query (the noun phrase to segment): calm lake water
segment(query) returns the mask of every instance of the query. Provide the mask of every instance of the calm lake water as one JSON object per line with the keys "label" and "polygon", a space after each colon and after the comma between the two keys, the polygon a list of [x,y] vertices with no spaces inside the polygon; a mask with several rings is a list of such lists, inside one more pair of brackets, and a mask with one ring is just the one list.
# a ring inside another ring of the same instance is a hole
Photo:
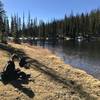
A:
{"label": "calm lake water", "polygon": [[69,64],[73,66],[74,67],[85,70],[88,74],[90,74],[96,78],[98,78],[100,81],[100,41],[91,41],[93,42],[83,41],[82,42],[67,40],[69,41],[63,41],[61,40],[55,43],[46,41],[34,41],[33,43],[36,45],[42,46],[43,48],[47,48],[52,51],[52,53],[56,54],[58,56],[62,58],[60,59],[63,59],[66,64]]}

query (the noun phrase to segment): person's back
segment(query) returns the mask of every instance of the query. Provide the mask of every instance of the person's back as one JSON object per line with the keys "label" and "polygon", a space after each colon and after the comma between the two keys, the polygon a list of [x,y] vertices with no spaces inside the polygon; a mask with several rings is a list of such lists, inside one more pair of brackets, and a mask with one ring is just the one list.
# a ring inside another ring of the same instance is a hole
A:
{"label": "person's back", "polygon": [[16,72],[15,65],[14,61],[16,57],[15,55],[12,55],[11,59],[8,61],[3,71],[3,77],[5,80],[9,80],[14,79],[15,75],[16,77]]}
{"label": "person's back", "polygon": [[12,60],[8,61],[8,63],[6,67],[5,73],[8,73],[9,74],[14,72],[15,70],[15,66],[14,61],[10,61]]}

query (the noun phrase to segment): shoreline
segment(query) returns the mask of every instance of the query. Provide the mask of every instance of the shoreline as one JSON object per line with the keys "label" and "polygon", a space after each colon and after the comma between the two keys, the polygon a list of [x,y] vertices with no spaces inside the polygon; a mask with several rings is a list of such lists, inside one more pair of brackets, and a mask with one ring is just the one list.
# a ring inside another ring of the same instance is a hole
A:
{"label": "shoreline", "polygon": [[41,45],[36,46],[38,45],[31,45],[27,43],[21,43],[24,45],[25,44],[30,47],[34,46],[33,47],[35,46],[43,49],[47,49],[50,53],[54,55],[58,58],[64,62],[64,64],[70,65],[72,67],[76,69],[78,69],[84,71],[89,75],[90,75],[96,79],[98,79],[100,82],[100,80],[99,76],[97,76],[90,73],[92,72],[86,71],[87,70],[80,68],[82,67],[77,66],[79,67],[66,63],[63,58],[58,55],[51,50],[48,49],[48,48],[40,46]]}
{"label": "shoreline", "polygon": [[[34,97],[35,100],[53,100],[57,99],[62,100],[99,100],[100,96],[100,81],[92,76],[88,74],[84,71],[73,67],[69,65],[64,63],[60,58],[53,54],[48,49],[44,49],[39,46],[32,46],[24,44],[18,44],[10,43],[7,45],[9,45],[14,48],[22,50],[33,62],[32,62],[29,70],[26,70],[24,69],[25,72],[31,73],[32,76],[35,81],[35,84],[34,82],[30,82],[28,86],[33,90],[36,95]],[[23,95],[26,97],[21,96],[26,100],[27,96]],[[0,87],[2,87],[1,85]],[[39,75],[41,76],[38,76]],[[66,99],[67,98],[69,99]]]}

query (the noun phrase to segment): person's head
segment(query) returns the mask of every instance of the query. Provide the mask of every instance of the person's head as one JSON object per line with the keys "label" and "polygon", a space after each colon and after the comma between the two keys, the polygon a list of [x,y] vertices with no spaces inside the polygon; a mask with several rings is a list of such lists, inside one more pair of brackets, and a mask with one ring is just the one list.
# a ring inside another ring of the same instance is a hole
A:
{"label": "person's head", "polygon": [[14,61],[18,59],[18,56],[15,54],[14,53],[11,57],[11,60]]}

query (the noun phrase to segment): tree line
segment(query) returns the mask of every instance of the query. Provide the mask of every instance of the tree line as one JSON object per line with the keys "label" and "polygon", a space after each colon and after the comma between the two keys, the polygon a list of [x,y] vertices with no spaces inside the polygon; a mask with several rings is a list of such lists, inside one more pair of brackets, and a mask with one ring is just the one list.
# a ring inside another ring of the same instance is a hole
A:
{"label": "tree line", "polygon": [[11,16],[11,20],[10,22],[5,13],[5,10],[3,9],[3,5],[1,1],[0,2],[0,31],[1,37],[3,40],[3,37],[11,36],[14,37],[17,42],[20,36],[21,37],[31,37],[33,39],[37,38],[40,39],[52,39],[50,40],[65,39],[67,37],[74,39],[79,36],[81,36],[85,38],[93,37],[97,37],[100,36],[100,10],[99,8],[91,11],[90,13],[84,13],[73,15],[75,14],[71,13],[70,16],[65,15],[64,18],[60,19],[59,20],[55,19],[49,22],[45,22],[41,20],[42,21],[38,21],[37,18],[33,19],[31,17],[29,12],[27,21],[26,23],[25,16],[23,13],[23,18],[22,18],[17,15]]}

